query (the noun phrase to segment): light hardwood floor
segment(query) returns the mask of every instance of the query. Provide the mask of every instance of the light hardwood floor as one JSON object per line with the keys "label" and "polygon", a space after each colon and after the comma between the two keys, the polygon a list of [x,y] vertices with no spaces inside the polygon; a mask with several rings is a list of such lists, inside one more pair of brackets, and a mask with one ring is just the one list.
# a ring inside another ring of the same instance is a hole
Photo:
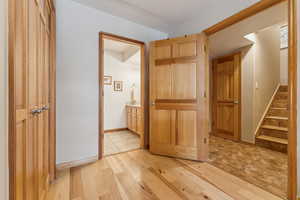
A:
{"label": "light hardwood floor", "polygon": [[92,164],[60,172],[57,181],[51,186],[46,198],[46,200],[103,200],[101,199],[117,200],[121,199],[128,200],[154,199],[169,200],[191,199],[208,200],[279,200],[281,199],[261,189],[206,163],[186,161],[152,155],[148,151],[142,150],[137,150],[130,152],[124,153],[106,157],[102,160]]}
{"label": "light hardwood floor", "polygon": [[140,137],[136,134],[128,130],[124,131],[121,131],[109,133],[104,134],[104,156],[106,156],[128,151],[138,149],[140,148]]}

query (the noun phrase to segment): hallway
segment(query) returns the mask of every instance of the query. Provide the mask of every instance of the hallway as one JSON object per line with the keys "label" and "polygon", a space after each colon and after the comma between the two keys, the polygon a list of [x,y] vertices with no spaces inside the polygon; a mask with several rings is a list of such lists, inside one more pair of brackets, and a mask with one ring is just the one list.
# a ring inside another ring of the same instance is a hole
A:
{"label": "hallway", "polygon": [[152,155],[146,151],[141,150],[110,156],[93,164],[60,172],[56,183],[52,185],[47,196],[46,200],[82,200],[117,199],[139,200],[142,199],[160,199],[164,200],[168,199],[177,200],[175,199],[228,200],[279,200],[281,199],[261,189],[206,163],[179,160]]}

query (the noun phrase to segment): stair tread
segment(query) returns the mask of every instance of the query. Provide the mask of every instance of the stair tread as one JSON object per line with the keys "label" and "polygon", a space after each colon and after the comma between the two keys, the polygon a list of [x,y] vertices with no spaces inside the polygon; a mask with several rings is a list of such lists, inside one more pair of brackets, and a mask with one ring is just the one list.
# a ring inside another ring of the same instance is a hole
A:
{"label": "stair tread", "polygon": [[282,144],[286,144],[286,145],[288,144],[288,140],[286,139],[273,137],[271,136],[261,135],[256,138],[259,139],[273,142]]}
{"label": "stair tread", "polygon": [[288,131],[288,128],[276,126],[267,125],[263,125],[262,127],[261,125],[261,128],[268,129],[276,130],[283,131]]}
{"label": "stair tread", "polygon": [[278,91],[277,94],[279,93],[282,94],[288,94],[288,91]]}
{"label": "stair tread", "polygon": [[287,108],[273,107],[269,108],[271,109],[278,110],[287,110]]}
{"label": "stair tread", "polygon": [[266,116],[267,119],[273,119],[284,120],[288,120],[288,117],[272,116]]}

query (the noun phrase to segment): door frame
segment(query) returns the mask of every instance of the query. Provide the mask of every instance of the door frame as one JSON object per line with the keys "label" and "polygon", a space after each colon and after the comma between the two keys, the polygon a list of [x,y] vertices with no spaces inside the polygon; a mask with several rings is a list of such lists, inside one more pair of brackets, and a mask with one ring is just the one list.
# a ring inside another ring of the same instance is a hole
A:
{"label": "door frame", "polygon": [[140,139],[141,143],[141,148],[147,148],[149,142],[148,135],[148,105],[149,107],[148,98],[148,72],[146,66],[146,57],[145,44],[144,42],[129,38],[109,33],[104,32],[100,32],[99,35],[99,103],[98,101],[99,107],[99,130],[98,153],[98,158],[100,161],[103,157],[104,149],[104,43],[104,39],[108,39],[112,40],[126,43],[140,46],[141,50],[141,80],[140,78],[141,84],[141,108],[143,112],[143,122],[142,126],[144,131]]}
{"label": "door frame", "polygon": [[[16,99],[15,90],[16,86],[14,81],[15,79],[15,71],[14,67],[15,61],[14,53],[15,49],[15,38],[14,38],[16,22],[14,14],[16,10],[12,1],[8,1],[8,66],[8,148],[9,176],[9,192],[8,192],[10,200],[15,200],[16,196],[16,186],[15,177],[17,176],[15,171],[16,161],[15,152],[16,154],[16,147],[15,138],[16,128],[15,128],[17,117],[18,117],[15,112],[16,108]],[[56,35],[54,31],[56,30],[56,11],[55,6],[52,0],[46,0],[45,3],[47,3],[50,9],[51,17],[50,23],[54,22],[51,26],[50,34],[49,47],[49,54],[51,57],[49,59],[50,72],[49,73],[50,78],[49,83],[50,90],[49,91],[50,100],[49,119],[49,181],[52,182],[56,177],[56,41]],[[28,27],[24,27],[27,32]],[[36,2],[38,6],[40,6],[38,2]],[[40,12],[43,10],[41,8]],[[28,14],[26,11],[26,15]]]}
{"label": "door frame", "polygon": [[297,4],[296,0],[262,0],[257,3],[243,10],[208,28],[204,32],[209,36],[243,20],[271,7],[280,3],[288,1],[288,15],[289,37],[288,42],[289,46],[288,55],[288,73],[289,78],[288,82],[289,88],[288,92],[289,104],[289,126],[288,149],[288,200],[297,200]]}
{"label": "door frame", "polygon": [[[217,136],[236,141],[240,141],[241,137],[241,102],[242,104],[241,97],[241,52],[236,52],[231,54],[223,56],[213,59],[212,66],[212,75],[211,73],[212,79],[212,83],[213,81],[212,88],[212,101],[211,105],[212,117],[212,129],[211,134]],[[227,59],[233,57],[234,60],[235,56],[239,56],[238,69],[238,78],[237,83],[233,82],[235,83],[233,84],[238,84],[238,109],[238,114],[237,134],[232,137],[225,135],[226,134],[216,132],[214,129],[215,122],[214,115],[216,111],[215,105],[216,103],[216,97],[214,93],[214,89],[215,83],[214,85],[215,80],[214,71],[217,66],[217,64],[216,62],[221,59]]]}

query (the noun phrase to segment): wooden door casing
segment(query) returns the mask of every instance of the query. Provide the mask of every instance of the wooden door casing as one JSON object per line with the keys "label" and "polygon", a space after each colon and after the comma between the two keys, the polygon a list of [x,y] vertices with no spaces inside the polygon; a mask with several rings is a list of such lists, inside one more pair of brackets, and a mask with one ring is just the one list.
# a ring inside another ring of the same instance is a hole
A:
{"label": "wooden door casing", "polygon": [[195,160],[201,160],[206,161],[208,158],[208,125],[209,121],[208,114],[208,105],[209,101],[208,96],[209,87],[207,43],[207,39],[205,34],[199,34],[171,39],[152,42],[150,48],[150,149],[151,153]]}
{"label": "wooden door casing", "polygon": [[236,141],[240,140],[240,128],[241,118],[240,114],[241,110],[241,91],[241,77],[241,57],[240,53],[235,53],[235,54],[216,59],[213,60],[213,91],[212,95],[213,97],[212,114],[213,118],[212,125],[212,134],[218,136],[229,139],[236,140]]}

